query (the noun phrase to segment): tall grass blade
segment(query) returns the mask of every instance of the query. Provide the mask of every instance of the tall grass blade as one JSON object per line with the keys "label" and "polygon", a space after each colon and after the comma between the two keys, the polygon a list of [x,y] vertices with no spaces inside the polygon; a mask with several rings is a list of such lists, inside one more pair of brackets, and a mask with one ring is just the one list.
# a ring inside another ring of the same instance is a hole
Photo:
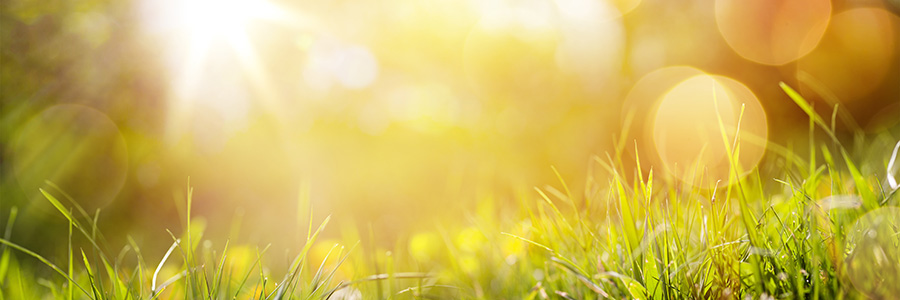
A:
{"label": "tall grass blade", "polygon": [[158,292],[157,287],[157,279],[160,271],[167,260],[176,247],[180,244],[180,240],[176,240],[170,247],[165,254],[158,265],[153,274],[151,284],[151,293],[155,294]]}
{"label": "tall grass blade", "polygon": [[97,299],[93,297],[92,298],[92,294],[78,284],[75,279],[71,277],[65,272],[60,269],[54,264],[42,256],[38,254],[20,246],[5,239],[0,238],[0,243],[33,257],[37,259],[64,277],[72,284],[80,289],[87,296],[92,299]]}

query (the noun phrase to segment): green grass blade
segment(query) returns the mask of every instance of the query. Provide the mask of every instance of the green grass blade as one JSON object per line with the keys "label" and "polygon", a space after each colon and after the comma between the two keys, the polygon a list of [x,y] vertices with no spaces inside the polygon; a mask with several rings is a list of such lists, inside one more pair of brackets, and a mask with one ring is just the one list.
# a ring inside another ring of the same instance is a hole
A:
{"label": "green grass blade", "polygon": [[867,184],[865,177],[861,174],[859,170],[849,157],[849,155],[844,151],[842,151],[842,155],[853,180],[857,191],[862,198],[863,206],[868,210],[875,209],[878,205],[878,201],[874,193]]}
{"label": "green grass blade", "polygon": [[[4,244],[0,249],[2,249],[0,256],[0,286],[4,285],[9,265],[11,253],[9,250],[9,247]],[[11,208],[5,228],[3,238],[7,240],[10,240],[12,234],[12,230],[18,215],[18,208],[14,206]]]}
{"label": "green grass blade", "polygon": [[99,278],[96,278],[95,273],[88,260],[83,250],[81,252],[86,272],[87,272],[90,285],[95,299],[103,299],[102,294],[100,291],[101,290],[95,282],[99,282]]}
{"label": "green grass blade", "polygon": [[72,216],[68,209],[67,209],[53,196],[47,192],[43,189],[38,189],[48,201],[71,223],[77,227],[81,227],[77,222]]}
{"label": "green grass blade", "polygon": [[180,240],[176,240],[170,247],[165,254],[158,265],[153,274],[151,284],[151,293],[154,294],[158,293],[157,286],[157,281],[159,273],[167,260],[176,247],[180,244]]}
{"label": "green grass blade", "polygon": [[25,248],[20,246],[5,239],[0,238],[0,243],[33,257],[37,259],[67,279],[71,283],[80,289],[84,294],[93,299],[97,298],[92,297],[91,293],[82,287],[71,277],[65,272],[60,269],[54,264],[42,256]]}

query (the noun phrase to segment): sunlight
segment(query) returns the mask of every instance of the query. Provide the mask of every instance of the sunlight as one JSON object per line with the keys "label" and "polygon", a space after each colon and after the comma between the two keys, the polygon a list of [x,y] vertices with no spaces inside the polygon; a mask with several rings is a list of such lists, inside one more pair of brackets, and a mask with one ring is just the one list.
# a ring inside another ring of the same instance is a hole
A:
{"label": "sunlight", "polygon": [[[710,187],[718,181],[724,184],[728,183],[733,179],[729,174],[731,167],[738,167],[737,175],[742,178],[747,170],[751,170],[758,164],[764,153],[768,132],[766,115],[757,98],[749,88],[735,80],[724,76],[703,74],[694,76],[679,83],[660,98],[656,111],[653,128],[653,136],[658,155],[667,171],[679,179],[698,186]],[[728,156],[731,151],[739,153],[734,166],[730,165]],[[723,142],[723,134],[721,130],[725,130],[729,141],[733,141],[731,150]],[[705,176],[709,180],[700,180],[699,175]],[[697,171],[707,173],[701,175]]]}
{"label": "sunlight", "polygon": [[238,0],[224,0],[220,1],[208,0],[190,0],[182,3],[178,10],[179,23],[189,30],[191,37],[206,40],[224,39],[233,41],[241,38],[250,24],[255,20],[272,18],[278,12],[273,6],[266,2],[262,1]]}
{"label": "sunlight", "polygon": [[[162,45],[170,78],[170,102],[168,106],[166,131],[169,142],[175,142],[191,132],[191,128],[203,123],[197,119],[216,120],[219,140],[227,139],[228,133],[243,127],[251,107],[251,98],[260,100],[260,106],[268,112],[279,111],[276,107],[277,97],[258,55],[253,34],[263,22],[281,22],[288,19],[286,12],[266,1],[239,0],[187,0],[183,1],[166,1],[147,3],[141,9],[144,15],[147,29],[156,35]],[[201,111],[214,114],[194,115]]]}
{"label": "sunlight", "polygon": [[0,18],[0,299],[146,299],[171,300],[256,299],[354,300],[373,299],[900,299],[900,30],[900,0],[378,0],[374,1],[196,0],[8,0]]}

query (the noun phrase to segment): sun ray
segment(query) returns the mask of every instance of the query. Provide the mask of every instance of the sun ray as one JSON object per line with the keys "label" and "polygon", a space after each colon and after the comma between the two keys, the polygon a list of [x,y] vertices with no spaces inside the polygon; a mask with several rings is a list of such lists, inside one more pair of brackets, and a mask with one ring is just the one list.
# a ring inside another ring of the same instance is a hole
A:
{"label": "sun ray", "polygon": [[[197,101],[211,97],[203,93],[205,77],[217,78],[209,68],[212,58],[222,54],[236,61],[237,68],[233,72],[247,75],[250,87],[257,93],[258,104],[265,112],[275,114],[279,120],[284,120],[284,115],[279,106],[280,99],[253,47],[248,31],[251,26],[261,21],[269,21],[290,26],[294,23],[286,20],[298,20],[285,11],[266,1],[234,0],[213,1],[209,0],[189,0],[181,2],[170,3],[166,8],[172,23],[169,28],[174,31],[167,33],[171,73],[171,97],[167,114],[166,137],[170,143],[177,142],[189,126],[194,116]],[[210,104],[217,101],[205,101]],[[245,109],[237,113],[246,113]]]}
{"label": "sun ray", "polygon": [[234,51],[241,69],[248,77],[251,86],[256,92],[260,94],[259,100],[261,107],[268,112],[276,115],[279,120],[286,120],[279,103],[281,103],[280,97],[267,74],[263,66],[251,44],[249,38],[244,34],[232,36],[229,40],[229,44]]}
{"label": "sun ray", "polygon": [[182,66],[174,76],[173,84],[174,86],[173,96],[176,100],[169,103],[169,108],[167,124],[167,138],[170,142],[174,142],[178,135],[178,130],[185,127],[192,112],[193,97],[192,93],[196,88],[198,80],[202,74],[202,70],[210,47],[210,42],[203,40],[193,40],[188,42],[187,56],[180,62]]}

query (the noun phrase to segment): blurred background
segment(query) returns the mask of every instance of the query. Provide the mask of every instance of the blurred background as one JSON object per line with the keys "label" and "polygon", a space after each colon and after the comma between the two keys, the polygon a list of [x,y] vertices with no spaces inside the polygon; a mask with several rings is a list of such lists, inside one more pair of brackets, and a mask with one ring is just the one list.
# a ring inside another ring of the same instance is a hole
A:
{"label": "blurred background", "polygon": [[574,192],[584,190],[586,177],[603,183],[610,174],[599,171],[592,158],[622,153],[622,163],[633,168],[635,153],[640,154],[643,170],[689,182],[683,166],[697,163],[709,166],[712,179],[726,162],[718,120],[730,131],[741,125],[741,167],[747,170],[766,160],[766,141],[800,151],[808,147],[809,120],[778,86],[782,81],[798,90],[825,117],[839,103],[838,128],[842,135],[891,133],[900,137],[900,22],[898,1],[760,0],[539,0],[505,1],[407,0],[367,1],[203,0],[45,1],[5,0],[0,15],[0,125],[0,219],[5,223],[13,206],[20,211],[13,240],[32,249],[53,248],[68,233],[65,221],[39,193],[41,187],[61,197],[63,190],[92,214],[99,208],[101,229],[117,244],[129,234],[152,251],[164,251],[171,241],[165,229],[180,230],[188,186],[194,187],[192,215],[205,217],[209,236],[289,246],[303,241],[311,206],[315,223],[332,213],[331,237],[343,230],[373,231],[378,242],[387,244],[422,227],[459,219],[478,209],[498,214],[515,208],[530,187],[558,183],[553,165]]}

